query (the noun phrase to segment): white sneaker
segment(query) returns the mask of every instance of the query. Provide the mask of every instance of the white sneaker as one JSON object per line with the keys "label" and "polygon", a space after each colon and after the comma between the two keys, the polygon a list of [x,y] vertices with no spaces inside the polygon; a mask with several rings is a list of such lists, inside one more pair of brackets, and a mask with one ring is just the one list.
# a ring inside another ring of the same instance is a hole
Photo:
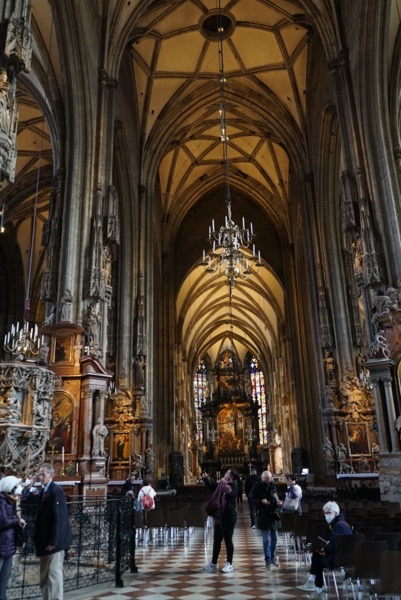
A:
{"label": "white sneaker", "polygon": [[206,572],[217,572],[217,564],[215,564],[211,562],[211,563],[206,564],[203,568],[203,571]]}
{"label": "white sneaker", "polygon": [[304,591],[316,591],[316,589],[315,582],[308,580],[303,585],[297,586],[297,589]]}
{"label": "white sneaker", "polygon": [[225,573],[229,573],[233,571],[234,569],[234,568],[231,563],[226,562],[226,563],[222,569],[221,568],[221,572]]}

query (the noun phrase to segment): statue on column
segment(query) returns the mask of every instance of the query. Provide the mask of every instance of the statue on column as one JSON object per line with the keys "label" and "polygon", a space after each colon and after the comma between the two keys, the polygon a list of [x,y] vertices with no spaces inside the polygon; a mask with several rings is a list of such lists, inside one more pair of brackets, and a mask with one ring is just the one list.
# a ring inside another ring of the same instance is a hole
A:
{"label": "statue on column", "polygon": [[71,322],[72,305],[73,299],[72,295],[69,289],[66,289],[60,303],[60,322]]}
{"label": "statue on column", "polygon": [[87,340],[89,345],[92,350],[98,348],[99,342],[99,336],[101,320],[100,312],[97,312],[96,306],[97,305],[93,302],[89,304],[86,314],[85,314],[83,323],[87,334]]}
{"label": "statue on column", "polygon": [[151,443],[150,446],[145,450],[146,470],[147,473],[153,473],[154,469],[155,458],[155,454]]}
{"label": "statue on column", "polygon": [[136,356],[134,362],[135,387],[140,388],[145,388],[145,371],[146,365],[145,360],[145,356],[141,354]]}
{"label": "statue on column", "polygon": [[344,444],[340,443],[337,447],[337,456],[340,467],[340,473],[346,473],[350,472],[351,469],[347,462],[347,450]]}
{"label": "statue on column", "polygon": [[332,384],[335,380],[336,362],[331,351],[326,351],[325,356],[323,360],[324,365],[326,374],[326,380],[327,384]]}
{"label": "statue on column", "polygon": [[333,466],[335,459],[334,447],[330,439],[326,436],[325,443],[322,448],[324,456],[327,466]]}
{"label": "statue on column", "polygon": [[103,423],[101,418],[98,418],[97,423],[93,429],[92,433],[93,437],[93,442],[92,457],[103,457],[107,455],[104,448],[105,437],[106,438],[108,434],[108,429]]}
{"label": "statue on column", "polygon": [[397,431],[398,432],[400,437],[400,442],[401,440],[401,416],[399,416],[396,421],[396,422],[395,426]]}
{"label": "statue on column", "polygon": [[132,457],[132,462],[133,470],[138,473],[139,476],[143,475],[142,474],[142,470],[144,467],[144,458],[142,453],[134,453]]}

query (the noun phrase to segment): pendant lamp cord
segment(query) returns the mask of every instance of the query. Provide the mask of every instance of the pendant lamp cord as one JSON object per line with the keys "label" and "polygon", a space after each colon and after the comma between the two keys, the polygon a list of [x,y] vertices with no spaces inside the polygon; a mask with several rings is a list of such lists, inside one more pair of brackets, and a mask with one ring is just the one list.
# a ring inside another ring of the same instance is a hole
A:
{"label": "pendant lamp cord", "polygon": [[218,16],[218,48],[219,62],[220,84],[221,101],[220,104],[220,121],[221,141],[223,144],[223,157],[225,164],[226,190],[226,201],[229,221],[231,218],[231,200],[230,185],[229,168],[228,145],[227,126],[226,103],[226,85],[223,48],[223,37],[224,29],[222,19],[221,4],[221,0],[218,0],[218,7],[219,11]]}

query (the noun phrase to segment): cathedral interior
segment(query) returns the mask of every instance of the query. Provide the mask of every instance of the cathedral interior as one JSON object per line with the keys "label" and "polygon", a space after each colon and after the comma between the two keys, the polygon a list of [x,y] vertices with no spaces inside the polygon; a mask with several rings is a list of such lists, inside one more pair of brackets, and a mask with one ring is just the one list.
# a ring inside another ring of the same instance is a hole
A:
{"label": "cathedral interior", "polygon": [[379,488],[381,499],[401,500],[400,395],[401,308],[401,0],[71,0],[7,0],[0,4],[0,335],[5,337],[0,352],[0,467],[4,473],[34,474],[45,457],[55,465],[58,478],[77,480],[83,494],[89,481],[100,489],[133,473],[159,482],[170,476],[174,485],[195,483],[204,468],[214,475],[230,464],[246,475],[251,467],[269,467],[277,478],[307,469],[311,486],[364,485]]}

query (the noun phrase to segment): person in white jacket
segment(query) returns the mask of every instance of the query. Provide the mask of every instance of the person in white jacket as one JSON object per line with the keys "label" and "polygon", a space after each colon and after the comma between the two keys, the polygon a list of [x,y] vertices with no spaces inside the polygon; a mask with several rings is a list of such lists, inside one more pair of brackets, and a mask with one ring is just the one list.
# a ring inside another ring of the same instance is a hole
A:
{"label": "person in white jacket", "polygon": [[[143,485],[138,494],[137,500],[142,507],[142,512],[145,525],[147,520],[146,517],[147,511],[150,510],[155,509],[155,500],[156,492],[147,479],[143,479]],[[148,507],[148,502],[145,496],[149,496],[153,501],[153,505]]]}
{"label": "person in white jacket", "polygon": [[287,477],[288,486],[284,502],[282,508],[282,512],[295,512],[298,514],[302,514],[302,508],[301,504],[302,494],[302,489],[297,483],[297,479],[295,475],[291,474]]}

